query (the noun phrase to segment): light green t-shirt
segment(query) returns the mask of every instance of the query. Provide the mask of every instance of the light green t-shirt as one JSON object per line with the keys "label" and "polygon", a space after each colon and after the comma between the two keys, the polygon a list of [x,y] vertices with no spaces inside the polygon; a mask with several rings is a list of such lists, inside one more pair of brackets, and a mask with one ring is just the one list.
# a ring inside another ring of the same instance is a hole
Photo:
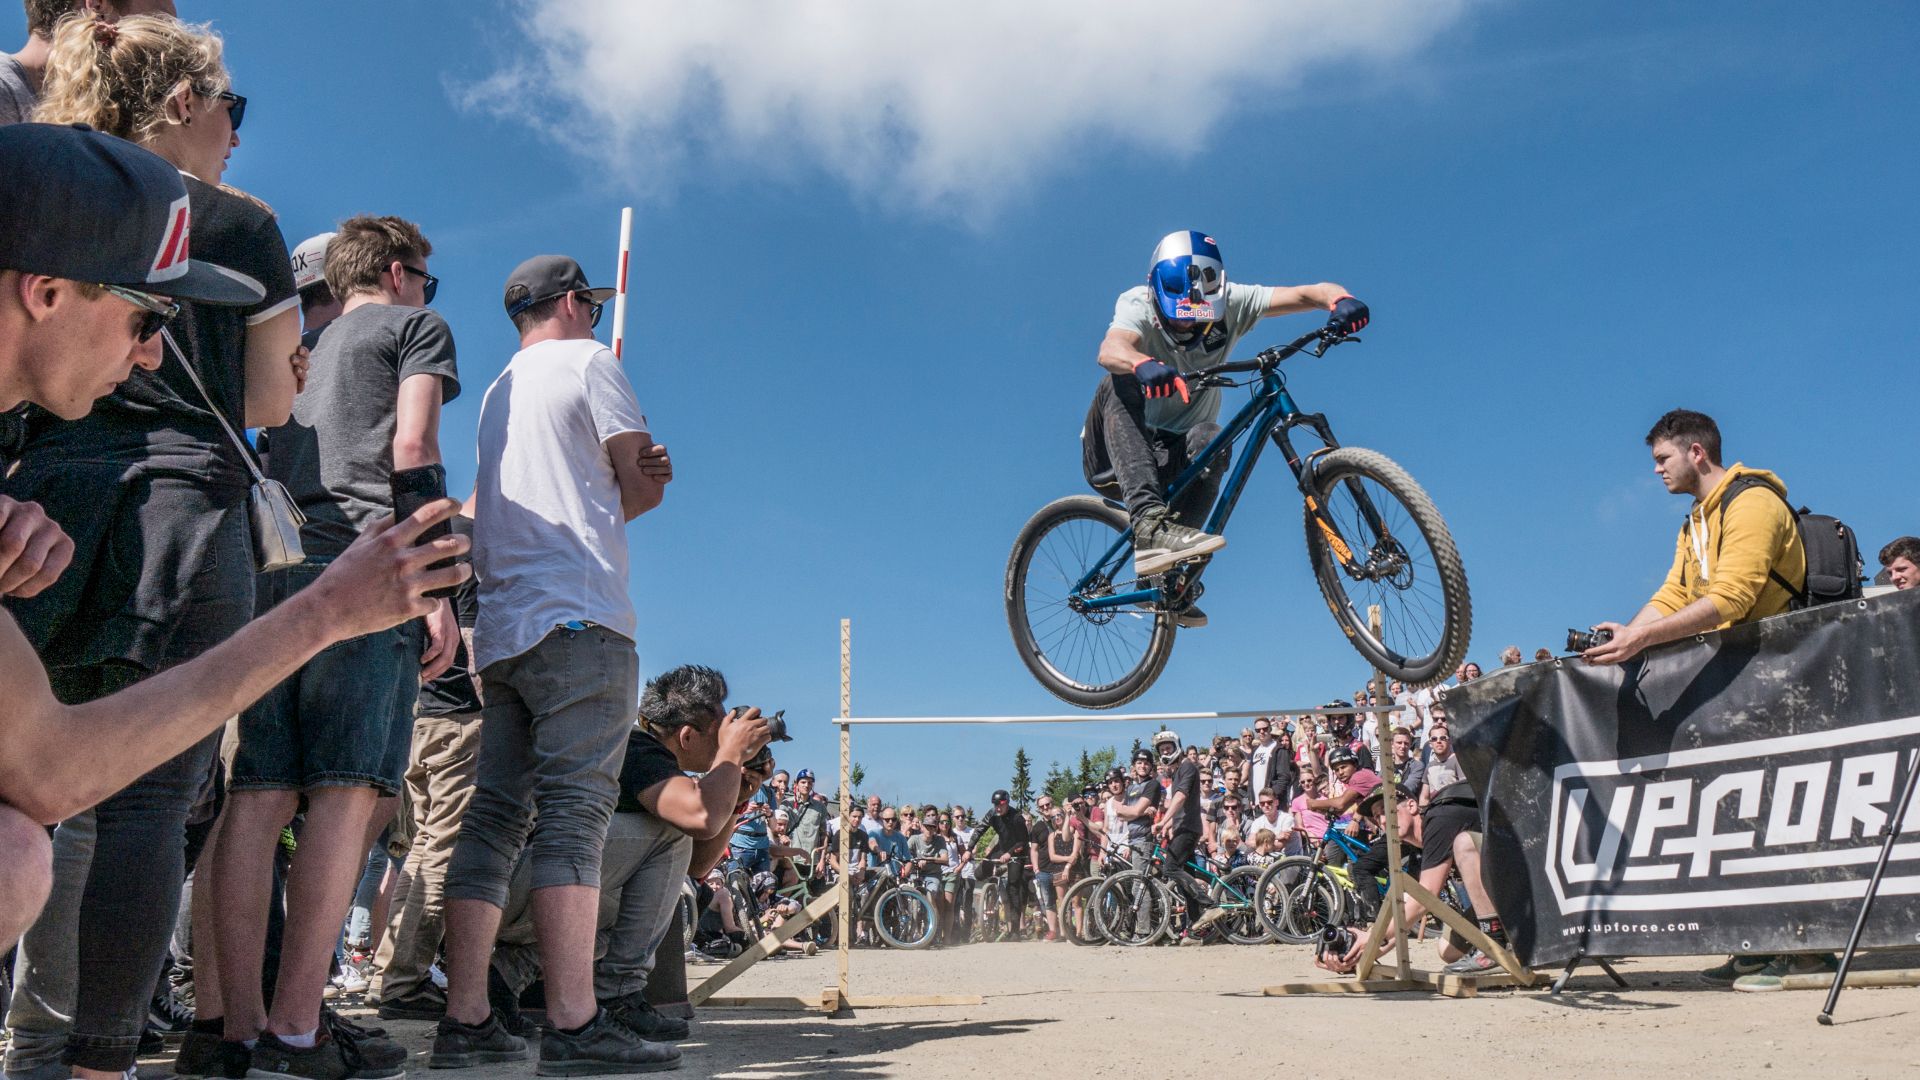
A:
{"label": "light green t-shirt", "polygon": [[[1270,303],[1271,287],[1228,282],[1225,287],[1226,320],[1211,326],[1207,333],[1187,346],[1181,346],[1163,332],[1153,317],[1151,296],[1146,285],[1133,287],[1119,296],[1110,328],[1136,332],[1141,337],[1140,351],[1185,373],[1226,361],[1235,345],[1259,322]],[[1196,425],[1214,421],[1219,413],[1219,390],[1190,391],[1190,401],[1183,403],[1178,396],[1147,400],[1145,416],[1149,427],[1170,432],[1185,432]]]}

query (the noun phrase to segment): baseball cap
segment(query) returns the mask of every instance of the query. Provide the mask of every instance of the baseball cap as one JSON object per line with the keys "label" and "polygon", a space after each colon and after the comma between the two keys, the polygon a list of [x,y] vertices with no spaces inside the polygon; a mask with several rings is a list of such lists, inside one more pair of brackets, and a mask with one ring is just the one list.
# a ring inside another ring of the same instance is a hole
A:
{"label": "baseball cap", "polygon": [[568,293],[587,292],[595,303],[603,303],[615,295],[616,289],[590,287],[579,264],[569,257],[557,255],[540,255],[529,259],[517,266],[507,279],[504,297],[505,312],[511,317],[542,301]]}
{"label": "baseball cap", "polygon": [[789,820],[789,812],[786,808],[782,807],[776,809],[773,815],[774,820],[783,821]]}
{"label": "baseball cap", "polygon": [[303,292],[310,287],[324,283],[325,261],[329,243],[336,234],[330,231],[310,237],[299,244],[291,253],[290,257],[296,291]]}
{"label": "baseball cap", "polygon": [[190,220],[189,198],[179,171],[164,159],[134,144],[80,125],[17,124],[0,127],[0,200],[1,268],[141,291],[199,303],[236,306],[258,303],[266,295],[262,285],[241,273],[189,258]]}

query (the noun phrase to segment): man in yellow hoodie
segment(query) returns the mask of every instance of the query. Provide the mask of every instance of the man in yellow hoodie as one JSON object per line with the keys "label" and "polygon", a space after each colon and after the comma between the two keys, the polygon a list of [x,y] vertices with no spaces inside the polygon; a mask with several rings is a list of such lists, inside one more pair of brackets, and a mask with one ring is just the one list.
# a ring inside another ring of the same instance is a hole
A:
{"label": "man in yellow hoodie", "polygon": [[[1784,483],[1770,472],[1738,464],[1721,466],[1721,437],[1716,423],[1703,413],[1675,409],[1662,416],[1647,436],[1656,471],[1670,492],[1695,499],[1677,541],[1673,563],[1665,582],[1629,624],[1603,623],[1596,628],[1613,631],[1613,639],[1582,654],[1592,663],[1621,663],[1656,645],[1787,611],[1806,580],[1806,557]],[[1728,502],[1743,477],[1773,489],[1753,491]]]}
{"label": "man in yellow hoodie", "polygon": [[[1677,541],[1673,565],[1663,585],[1629,624],[1603,623],[1597,629],[1612,630],[1614,639],[1582,654],[1592,663],[1621,663],[1654,646],[1700,633],[1783,613],[1806,586],[1806,555],[1783,482],[1770,472],[1738,464],[1722,468],[1720,431],[1710,416],[1687,410],[1673,410],[1661,417],[1647,436],[1656,470],[1670,493],[1693,496],[1694,501]],[[1830,954],[1736,955],[1700,975],[1706,981],[1749,992],[1781,990],[1785,975],[1835,971],[1837,960]],[[1748,491],[1729,502],[1747,486],[1773,489]]]}

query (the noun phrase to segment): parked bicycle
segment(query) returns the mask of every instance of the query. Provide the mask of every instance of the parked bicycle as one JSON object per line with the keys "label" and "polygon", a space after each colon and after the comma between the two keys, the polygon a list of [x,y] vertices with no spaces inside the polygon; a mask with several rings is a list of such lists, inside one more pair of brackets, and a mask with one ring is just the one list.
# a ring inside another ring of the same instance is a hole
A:
{"label": "parked bicycle", "polygon": [[[1190,388],[1252,386],[1251,399],[1169,488],[1169,506],[1209,467],[1228,471],[1202,530],[1221,535],[1267,442],[1280,448],[1301,493],[1308,553],[1317,583],[1343,634],[1370,664],[1415,688],[1440,680],[1464,659],[1472,626],[1467,581],[1453,538],[1428,495],[1401,467],[1376,451],[1340,446],[1323,415],[1300,412],[1278,367],[1303,350],[1318,358],[1338,344],[1360,340],[1321,329],[1242,361],[1222,363],[1185,376]],[[1145,578],[1134,577],[1131,528],[1123,504],[1088,494],[1054,500],[1028,520],[1014,546],[1006,569],[1005,600],[1012,637],[1024,663],[1048,692],[1082,708],[1114,708],[1136,698],[1153,684],[1167,663],[1177,627],[1174,615],[1198,597],[1209,556]],[[1297,453],[1291,435],[1304,427],[1321,446]],[[1381,628],[1371,629],[1366,610],[1381,607]],[[1245,435],[1248,441],[1236,460],[1232,449]],[[1242,373],[1257,376],[1241,384],[1230,377]]]}
{"label": "parked bicycle", "polygon": [[[1093,915],[1104,937],[1117,944],[1137,946],[1151,945],[1175,932],[1176,914],[1188,904],[1185,897],[1167,877],[1163,848],[1157,844],[1145,865],[1127,869],[1104,879],[1091,900]],[[1213,923],[1227,940],[1237,944],[1257,944],[1272,940],[1268,922],[1288,922],[1286,891],[1261,888],[1262,869],[1245,865],[1220,874],[1212,861],[1196,855],[1182,868],[1206,888],[1206,908],[1222,911]],[[1194,926],[1202,912],[1186,911],[1184,925]]]}

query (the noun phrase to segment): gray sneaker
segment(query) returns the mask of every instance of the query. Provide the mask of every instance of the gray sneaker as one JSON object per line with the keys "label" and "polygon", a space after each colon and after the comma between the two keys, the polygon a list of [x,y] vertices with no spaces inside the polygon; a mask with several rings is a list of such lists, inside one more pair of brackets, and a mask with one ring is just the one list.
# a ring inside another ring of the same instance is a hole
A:
{"label": "gray sneaker", "polygon": [[1187,527],[1172,520],[1166,511],[1151,511],[1144,515],[1135,531],[1134,548],[1134,573],[1139,578],[1161,573],[1175,566],[1215,552],[1225,546],[1226,538]]}
{"label": "gray sneaker", "polygon": [[682,1063],[679,1049],[667,1043],[648,1041],[602,1009],[584,1029],[570,1034],[550,1026],[543,1032],[536,1074],[544,1076],[576,1076],[649,1072],[676,1069]]}
{"label": "gray sneaker", "polygon": [[501,1021],[500,1014],[495,1010],[481,1025],[465,1025],[445,1015],[439,1020],[428,1064],[431,1069],[465,1068],[485,1063],[524,1061],[532,1055],[526,1041],[508,1031]]}
{"label": "gray sneaker", "polygon": [[397,1066],[382,1068],[369,1066],[353,1043],[335,1039],[324,1023],[318,1030],[315,1047],[307,1048],[293,1047],[270,1033],[262,1033],[252,1051],[250,1068],[246,1076],[259,1080],[389,1080],[404,1076],[404,1070]]}
{"label": "gray sneaker", "polygon": [[617,998],[600,1001],[601,1008],[609,1013],[622,1024],[645,1039],[660,1042],[673,1042],[687,1039],[690,1035],[690,1026],[687,1020],[663,1015],[650,1003],[645,1000],[644,992],[638,992]]}

